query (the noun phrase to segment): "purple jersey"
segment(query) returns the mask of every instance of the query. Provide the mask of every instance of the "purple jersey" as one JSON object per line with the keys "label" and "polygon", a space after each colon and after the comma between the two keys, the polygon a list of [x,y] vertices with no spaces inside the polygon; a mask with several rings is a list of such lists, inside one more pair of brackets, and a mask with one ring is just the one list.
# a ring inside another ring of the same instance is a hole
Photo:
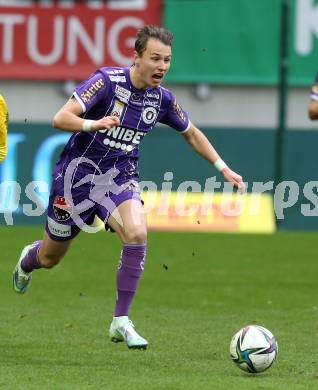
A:
{"label": "purple jersey", "polygon": [[[171,92],[163,87],[150,87],[145,90],[135,88],[130,79],[129,68],[115,68],[105,67],[98,70],[87,79],[76,87],[73,95],[81,105],[83,110],[82,118],[97,120],[104,116],[117,115],[120,120],[120,126],[93,132],[78,132],[73,134],[63,152],[57,168],[67,166],[70,161],[76,158],[84,157],[93,161],[103,173],[112,168],[118,169],[120,173],[114,181],[120,184],[132,180],[138,180],[138,167],[139,147],[140,143],[146,134],[151,131],[157,122],[168,125],[181,133],[187,131],[190,126],[188,115],[180,106]],[[93,167],[84,164],[85,174]],[[82,171],[81,167],[77,168]]]}
{"label": "purple jersey", "polygon": [[83,110],[82,118],[97,120],[104,116],[117,115],[120,120],[120,126],[93,132],[77,132],[73,134],[62,152],[61,157],[54,170],[53,179],[48,209],[48,216],[46,229],[51,238],[55,240],[68,240],[75,237],[84,226],[91,223],[96,214],[106,223],[113,210],[123,202],[130,199],[141,201],[137,182],[139,178],[138,171],[139,145],[146,134],[159,122],[166,124],[181,133],[187,131],[190,127],[190,122],[187,114],[179,105],[170,91],[160,86],[143,90],[135,88],[130,81],[129,68],[101,68],[76,88],[73,95],[81,105]]}

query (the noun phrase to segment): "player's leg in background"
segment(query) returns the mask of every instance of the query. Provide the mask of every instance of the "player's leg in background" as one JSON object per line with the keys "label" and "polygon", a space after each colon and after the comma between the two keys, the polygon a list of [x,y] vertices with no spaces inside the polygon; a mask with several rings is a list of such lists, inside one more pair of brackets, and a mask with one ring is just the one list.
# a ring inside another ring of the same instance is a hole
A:
{"label": "player's leg in background", "polygon": [[45,232],[44,237],[38,251],[38,261],[42,269],[43,268],[51,268],[58,264],[65,255],[71,245],[72,239],[65,241],[60,241],[54,240],[49,236],[47,232]]}
{"label": "player's leg in background", "polygon": [[131,199],[125,201],[119,205],[108,220],[108,224],[117,232],[121,239],[123,244],[116,278],[117,292],[117,297],[115,307],[114,318],[109,331],[111,340],[115,342],[122,341],[126,341],[129,348],[147,348],[148,342],[135,331],[132,322],[128,319],[129,310],[136,292],[143,271],[146,254],[147,238],[147,231],[146,216],[140,200]]}
{"label": "player's leg in background", "polygon": [[23,249],[18,262],[13,273],[13,284],[14,290],[18,293],[25,293],[30,285],[32,277],[32,273],[35,269],[44,268],[52,268],[64,257],[72,241],[73,240],[61,241],[52,240],[46,231],[43,240],[38,240],[27,246]]}
{"label": "player's leg in background", "polygon": [[30,273],[35,269],[42,268],[51,268],[58,264],[60,260],[64,257],[72,241],[73,240],[62,241],[58,241],[51,239],[46,231],[45,231],[43,240],[36,241],[29,246],[28,250],[25,255],[21,261],[21,267],[23,271]]}

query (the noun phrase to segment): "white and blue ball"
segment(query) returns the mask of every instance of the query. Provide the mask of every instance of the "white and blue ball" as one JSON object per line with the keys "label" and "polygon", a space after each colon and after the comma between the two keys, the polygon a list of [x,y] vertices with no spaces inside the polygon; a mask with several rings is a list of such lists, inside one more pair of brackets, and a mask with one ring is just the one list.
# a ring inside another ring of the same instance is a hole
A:
{"label": "white and blue ball", "polygon": [[273,334],[267,329],[261,326],[255,325],[248,325],[237,332],[233,337],[230,344],[230,354],[233,362],[241,369],[250,373],[259,373],[269,369],[277,357],[278,351],[278,344]]}

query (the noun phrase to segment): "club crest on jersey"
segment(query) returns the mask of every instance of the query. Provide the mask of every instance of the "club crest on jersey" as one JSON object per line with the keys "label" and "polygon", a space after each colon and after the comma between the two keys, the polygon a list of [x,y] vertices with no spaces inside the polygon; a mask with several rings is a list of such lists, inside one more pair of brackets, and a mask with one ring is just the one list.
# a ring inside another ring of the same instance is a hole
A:
{"label": "club crest on jersey", "polygon": [[131,92],[125,88],[118,85],[116,85],[115,92],[116,97],[121,101],[124,103],[128,103],[129,99],[131,95]]}
{"label": "club crest on jersey", "polygon": [[149,124],[153,123],[157,116],[157,110],[153,107],[146,107],[143,111],[142,116],[144,123]]}
{"label": "club crest on jersey", "polygon": [[58,221],[66,221],[71,217],[73,208],[71,203],[64,197],[60,196],[56,196],[53,203],[53,208],[55,216]]}

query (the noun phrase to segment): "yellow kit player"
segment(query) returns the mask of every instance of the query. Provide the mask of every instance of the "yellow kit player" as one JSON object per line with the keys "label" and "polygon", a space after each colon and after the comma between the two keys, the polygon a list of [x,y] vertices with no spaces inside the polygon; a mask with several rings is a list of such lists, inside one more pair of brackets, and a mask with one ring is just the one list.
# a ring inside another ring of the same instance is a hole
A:
{"label": "yellow kit player", "polygon": [[5,158],[7,154],[7,137],[8,117],[8,108],[6,103],[2,95],[0,93],[0,162],[2,162]]}

